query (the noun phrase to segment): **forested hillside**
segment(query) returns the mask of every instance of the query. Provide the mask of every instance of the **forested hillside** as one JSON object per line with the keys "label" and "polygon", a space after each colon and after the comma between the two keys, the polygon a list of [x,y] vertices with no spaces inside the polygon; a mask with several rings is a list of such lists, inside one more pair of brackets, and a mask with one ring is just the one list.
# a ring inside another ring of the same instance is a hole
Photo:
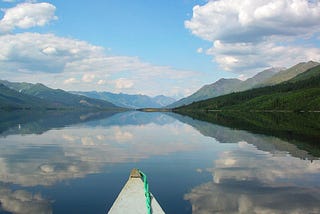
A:
{"label": "forested hillside", "polygon": [[176,108],[175,111],[196,110],[271,110],[271,111],[275,110],[280,111],[280,110],[295,111],[316,111],[320,110],[320,66],[317,66],[301,74],[290,80],[280,84],[248,90],[243,92],[233,93],[215,98],[193,103],[187,106],[184,106],[180,108]]}

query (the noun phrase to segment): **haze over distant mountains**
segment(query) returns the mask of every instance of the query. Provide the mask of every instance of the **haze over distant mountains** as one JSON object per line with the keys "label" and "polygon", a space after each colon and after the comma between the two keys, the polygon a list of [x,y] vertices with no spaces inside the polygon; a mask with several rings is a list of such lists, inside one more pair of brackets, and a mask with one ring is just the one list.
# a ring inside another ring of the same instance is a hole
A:
{"label": "haze over distant mountains", "polygon": [[104,100],[112,103],[118,106],[126,108],[131,108],[135,109],[140,108],[161,108],[171,104],[176,101],[175,99],[162,95],[161,95],[154,97],[150,97],[146,95],[133,95],[121,93],[117,94],[108,92],[98,92],[94,91],[86,92],[74,91],[70,93],[72,93],[86,96],[92,98]]}
{"label": "haze over distant mountains", "polygon": [[174,103],[167,106],[169,108],[174,108],[185,105],[191,104],[191,103],[216,97],[234,92],[244,91],[250,89],[264,86],[268,86],[277,84],[288,80],[310,69],[320,64],[317,62],[310,61],[300,63],[288,69],[284,68],[271,68],[263,71],[248,79],[244,81],[237,79],[220,79],[214,83],[209,85],[205,85],[193,94]]}
{"label": "haze over distant mountains", "polygon": [[67,92],[60,89],[52,89],[40,83],[35,84],[27,83],[10,82],[5,80],[0,80],[0,108],[17,109],[32,109],[36,108],[45,109],[74,108],[94,108],[99,109],[114,108],[118,108],[118,107],[134,109],[141,108],[160,108],[170,104],[176,101],[175,99],[161,95],[154,97],[143,95],[116,94],[108,92]]}

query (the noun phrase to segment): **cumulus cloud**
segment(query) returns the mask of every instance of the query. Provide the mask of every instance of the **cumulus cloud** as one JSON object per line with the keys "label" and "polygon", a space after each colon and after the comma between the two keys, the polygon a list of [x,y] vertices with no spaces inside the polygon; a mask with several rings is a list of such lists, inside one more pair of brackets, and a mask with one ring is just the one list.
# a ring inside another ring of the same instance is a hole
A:
{"label": "cumulus cloud", "polygon": [[84,74],[82,78],[82,81],[87,82],[91,82],[95,79],[95,75],[93,74]]}
{"label": "cumulus cloud", "polygon": [[311,47],[288,45],[280,45],[274,42],[268,41],[261,42],[257,43],[232,43],[224,42],[220,40],[216,40],[211,48],[207,50],[207,54],[211,55],[215,57],[215,61],[226,71],[241,72],[245,70],[250,73],[250,71],[255,72],[255,69],[259,68],[258,72],[259,71],[264,68],[269,67],[276,67],[291,66],[294,64],[299,62],[312,60],[316,61],[320,60],[320,48]]}
{"label": "cumulus cloud", "polygon": [[[0,36],[0,71],[1,75],[12,81],[40,82],[48,85],[49,87],[60,88],[67,90],[101,90],[117,92],[137,93],[142,92],[146,94],[153,95],[165,94],[173,96],[178,95],[186,96],[185,89],[187,80],[196,75],[200,76],[200,73],[192,71],[175,69],[167,66],[160,66],[141,61],[138,57],[121,56],[107,55],[105,49],[100,46],[96,46],[84,41],[70,38],[59,37],[52,34],[26,33],[21,33],[17,34],[9,34]],[[202,83],[193,77],[190,83],[192,92],[196,90]]]}
{"label": "cumulus cloud", "polygon": [[115,80],[115,85],[116,89],[125,89],[133,87],[134,84],[132,80],[126,79],[124,78],[120,78],[120,79]]}
{"label": "cumulus cloud", "polygon": [[280,36],[291,35],[295,36],[308,35],[318,31],[320,14],[320,3],[315,3],[305,0],[275,0],[271,1],[263,0],[249,0],[245,1],[237,0],[220,0],[216,1],[210,1],[203,6],[196,5],[193,9],[193,16],[191,20],[185,22],[186,27],[190,29],[192,33],[202,38],[210,41],[221,40],[229,42],[244,42],[262,40],[266,37],[278,35]]}
{"label": "cumulus cloud", "polygon": [[249,0],[245,1],[237,0],[222,0],[214,1],[212,0],[202,6],[197,5],[193,9],[193,17],[189,20],[185,21],[185,27],[189,29],[193,34],[203,39],[213,43],[212,48],[207,51],[207,54],[212,55],[217,63],[226,70],[237,72],[241,72],[246,69],[263,68],[271,66],[278,66],[280,56],[283,65],[291,65],[300,61],[313,60],[320,60],[319,54],[320,54],[319,48],[312,47],[312,45],[297,45],[296,41],[301,40],[308,44],[309,40],[320,33],[320,3],[304,0]]}
{"label": "cumulus cloud", "polygon": [[96,83],[99,85],[104,85],[106,82],[106,80],[100,80]]}
{"label": "cumulus cloud", "polygon": [[[174,69],[166,66],[159,66],[141,61],[138,57],[118,56],[112,56],[109,48],[105,48],[91,44],[87,42],[71,38],[59,37],[53,34],[27,33],[19,33],[15,34],[15,30],[28,29],[34,27],[42,27],[59,18],[55,15],[56,7],[52,4],[44,2],[42,3],[32,0],[25,1],[27,2],[16,4],[14,7],[2,9],[3,17],[0,17],[0,74],[8,80],[18,82],[22,81],[34,83],[40,82],[54,88],[60,88],[66,90],[91,90],[117,92],[132,93],[141,93],[153,96],[162,94],[179,98],[190,94],[185,91],[187,80],[192,76],[201,74],[201,73],[183,70]],[[193,78],[189,84],[190,91],[194,91],[204,84],[203,81]],[[12,0],[3,0],[6,2],[15,2]]]}
{"label": "cumulus cloud", "polygon": [[64,79],[64,84],[70,84],[78,82],[75,78],[69,78],[65,80]]}
{"label": "cumulus cloud", "polygon": [[44,3],[31,3],[25,2],[27,3],[22,3],[12,8],[4,9],[4,17],[0,21],[0,33],[8,33],[16,28],[20,28],[25,29],[37,26],[43,26],[47,24],[51,21],[57,19],[57,16],[55,16],[55,12],[56,8],[54,5],[48,3],[42,2]]}
{"label": "cumulus cloud", "polygon": [[56,73],[63,72],[67,64],[75,61],[82,60],[85,58],[94,58],[103,55],[103,49],[104,48],[92,45],[86,42],[68,38],[58,37],[52,34],[26,33],[19,34],[7,35],[0,36],[0,45],[2,49],[0,56],[0,67],[2,70],[17,71],[22,70],[34,72],[49,72]]}

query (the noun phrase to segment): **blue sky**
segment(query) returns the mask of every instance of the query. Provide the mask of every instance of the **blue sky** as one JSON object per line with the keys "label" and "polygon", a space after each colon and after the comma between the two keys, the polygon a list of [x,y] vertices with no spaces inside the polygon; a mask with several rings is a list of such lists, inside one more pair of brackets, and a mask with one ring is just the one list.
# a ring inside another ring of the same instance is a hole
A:
{"label": "blue sky", "polygon": [[[111,49],[113,54],[119,55],[136,56],[151,63],[161,65],[169,65],[176,68],[185,69],[203,70],[207,71],[214,69],[214,65],[210,61],[210,56],[204,57],[196,53],[196,49],[202,46],[210,47],[210,44],[197,37],[192,35],[184,26],[184,21],[190,18],[192,14],[192,8],[197,3],[203,3],[203,1],[186,0],[178,1],[167,0],[161,1],[145,1],[141,0],[135,1],[125,0],[127,1],[112,0],[102,1],[94,1],[90,4],[86,1],[77,1],[76,6],[73,1],[51,1],[57,8],[57,15],[60,19],[54,26],[54,32],[62,36],[69,35],[76,38],[90,42],[92,44],[102,46]],[[191,58],[195,62],[187,63]]]}
{"label": "blue sky", "polygon": [[43,1],[27,1],[1,0],[0,5],[0,64],[0,78],[13,81],[40,82],[54,88],[88,91],[92,90],[144,94],[153,96],[162,94],[178,98],[191,94],[205,84],[210,84],[221,78],[247,78],[269,67],[288,67],[303,61],[320,60],[319,40],[320,34],[320,5],[318,1],[296,0],[278,0],[274,1],[258,0],[254,1],[226,0],[211,1],[201,0],[171,0],[153,1],[149,0],[123,1],[116,0],[68,1],[59,0]]}

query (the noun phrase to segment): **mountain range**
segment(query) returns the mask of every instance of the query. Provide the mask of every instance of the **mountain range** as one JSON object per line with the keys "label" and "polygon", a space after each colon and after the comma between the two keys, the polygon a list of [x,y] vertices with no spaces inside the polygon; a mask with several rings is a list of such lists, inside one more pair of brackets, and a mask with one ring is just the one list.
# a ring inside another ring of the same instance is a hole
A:
{"label": "mountain range", "polygon": [[320,64],[317,62],[310,61],[300,63],[288,69],[282,68],[271,68],[263,71],[248,79],[244,81],[237,79],[220,79],[212,84],[206,85],[201,88],[193,94],[167,106],[169,108],[174,108],[185,105],[191,104],[191,103],[216,97],[234,92],[238,92],[243,91],[250,89],[255,88],[274,85],[288,80],[310,69]]}
{"label": "mountain range", "polygon": [[53,89],[39,83],[36,84],[11,82],[3,80],[0,80],[0,108],[5,109],[69,109],[73,108],[82,109],[119,109],[119,107],[107,101],[89,98],[85,96],[80,95],[76,95],[59,89]]}
{"label": "mountain range", "polygon": [[5,109],[55,109],[76,108],[103,109],[126,108],[133,109],[150,107],[151,108],[161,108],[170,104],[176,101],[175,99],[161,95],[155,97],[151,97],[144,95],[131,95],[122,93],[118,94],[107,92],[98,92],[94,91],[88,92],[69,92],[59,89],[52,89],[40,83],[35,84],[22,82],[23,83],[11,82],[4,80],[0,80],[0,108]]}
{"label": "mountain range", "polygon": [[252,111],[295,111],[299,112],[304,111],[320,111],[320,64],[305,71],[286,81],[274,85],[256,88],[240,92],[237,92],[197,102],[184,106],[175,109],[175,111],[182,112],[204,110],[208,111],[213,110]]}
{"label": "mountain range", "polygon": [[[306,98],[306,94],[313,98],[315,93],[318,93],[317,89],[307,90],[310,85],[316,88],[318,87],[314,79],[318,77],[318,69],[320,64],[317,62],[310,61],[298,64],[288,69],[280,68],[273,68],[263,71],[248,79],[243,81],[238,79],[221,79],[209,85],[205,85],[193,94],[176,102],[173,98],[167,97],[162,95],[154,97],[150,97],[145,95],[131,95],[122,93],[118,94],[107,92],[98,92],[94,91],[86,92],[69,92],[59,89],[53,89],[39,83],[36,84],[11,82],[4,80],[0,80],[0,109],[71,109],[75,108],[86,109],[103,109],[128,108],[132,109],[147,108],[175,108],[191,104],[200,101],[209,99],[211,104],[201,102],[201,108],[217,108],[215,107],[223,108],[231,104],[227,103],[222,104],[212,100],[212,98],[218,97],[220,101],[236,103],[229,99],[237,99],[245,103],[238,103],[238,107],[248,108],[249,99],[244,100],[241,96],[245,96],[253,99],[255,95],[260,96],[268,94],[269,98],[268,104],[258,100],[250,102],[260,109],[266,107],[270,109],[270,101],[275,102],[271,105],[279,109],[279,102],[283,104],[284,100],[288,101],[292,107],[294,102],[304,104],[299,101],[303,100],[307,102]],[[279,93],[293,88],[301,91],[294,95],[290,94],[285,95],[297,100],[288,100],[279,95]],[[226,95],[230,93],[230,96],[219,98],[222,95]],[[316,101],[309,100],[312,106]],[[239,95],[238,92],[244,92],[244,95]],[[276,100],[275,93],[280,96]],[[300,93],[303,90],[304,96]],[[314,100],[318,100],[318,95]],[[198,104],[192,107],[199,106]]]}
{"label": "mountain range", "polygon": [[108,92],[101,92],[93,91],[87,92],[75,91],[70,92],[72,93],[82,95],[92,98],[103,100],[110,102],[116,105],[121,107],[134,109],[145,108],[161,108],[171,104],[176,101],[175,99],[162,95],[161,95],[154,97],[150,97],[146,95],[133,95],[121,93],[117,94]]}

